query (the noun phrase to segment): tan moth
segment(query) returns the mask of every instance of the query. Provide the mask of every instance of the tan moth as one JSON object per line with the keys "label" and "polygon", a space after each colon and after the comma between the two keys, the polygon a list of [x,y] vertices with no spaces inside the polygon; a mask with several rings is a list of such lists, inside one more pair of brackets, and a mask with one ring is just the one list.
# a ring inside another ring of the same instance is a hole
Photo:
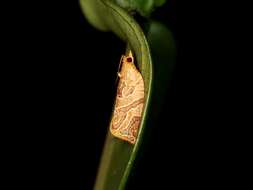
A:
{"label": "tan moth", "polygon": [[117,91],[116,100],[113,114],[110,126],[110,130],[112,134],[116,137],[121,139],[127,141],[132,144],[135,144],[138,133],[138,130],[140,125],[141,119],[144,103],[144,82],[142,77],[140,73],[137,69],[134,64],[134,58],[131,51],[129,51],[128,55],[123,55],[120,62],[121,68],[118,74],[119,80]]}

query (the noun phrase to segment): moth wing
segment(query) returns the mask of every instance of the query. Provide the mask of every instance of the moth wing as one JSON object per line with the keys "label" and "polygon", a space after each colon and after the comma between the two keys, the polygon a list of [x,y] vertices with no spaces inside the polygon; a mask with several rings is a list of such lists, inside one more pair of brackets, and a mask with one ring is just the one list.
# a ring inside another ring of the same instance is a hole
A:
{"label": "moth wing", "polygon": [[[129,63],[123,62],[122,67],[120,74],[121,75],[120,79],[119,84],[125,83],[125,86],[119,85],[117,92],[121,95],[117,94],[112,120],[110,126],[110,130],[113,136],[126,141],[132,144],[135,144],[137,138],[139,126],[140,126],[141,118],[144,102],[144,82],[142,77],[139,71],[138,71],[133,63]],[[124,88],[134,87],[134,90],[127,91],[130,93],[122,93]]]}

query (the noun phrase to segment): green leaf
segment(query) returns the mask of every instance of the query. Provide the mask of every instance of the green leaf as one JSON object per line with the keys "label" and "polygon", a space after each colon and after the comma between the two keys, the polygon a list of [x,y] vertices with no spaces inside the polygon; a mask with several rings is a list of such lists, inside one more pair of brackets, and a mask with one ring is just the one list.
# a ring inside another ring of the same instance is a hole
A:
{"label": "green leaf", "polygon": [[153,11],[154,7],[154,0],[137,0],[133,1],[135,2],[136,9],[141,15],[145,16],[149,16],[152,11]]}
{"label": "green leaf", "polygon": [[172,76],[172,72],[174,68],[176,56],[176,48],[174,38],[171,31],[163,24],[157,21],[151,20],[147,27],[147,35],[146,35],[151,51],[152,55],[153,69],[154,77],[153,75],[152,101],[150,107],[152,108],[151,117],[151,123],[156,123],[155,120],[158,119],[160,111],[166,97],[166,93],[169,87],[170,81]]}
{"label": "green leaf", "polygon": [[114,0],[117,4],[123,8],[124,8],[130,11],[136,11],[140,14],[145,17],[149,17],[151,13],[155,10],[155,8],[163,5],[166,1],[167,0]]}
{"label": "green leaf", "polygon": [[98,13],[101,13],[106,12],[105,8],[100,0],[80,0],[80,5],[83,12],[83,13],[90,24],[94,26],[96,28],[100,30],[105,31],[109,30],[109,29],[106,24],[103,17],[100,17],[103,15]]}
{"label": "green leaf", "polygon": [[163,5],[167,0],[154,0],[155,5],[158,7]]}
{"label": "green leaf", "polygon": [[[90,0],[96,2],[102,7],[93,10],[95,13],[91,13],[92,15],[96,13],[97,21],[92,24],[98,28],[109,29],[112,31],[128,44],[128,46],[134,53],[138,68],[142,75],[144,80],[145,92],[145,102],[142,120],[140,125],[138,137],[135,146],[112,136],[108,129],[107,136],[101,159],[98,173],[95,185],[94,190],[124,190],[127,180],[140,147],[148,113],[149,102],[150,102],[152,78],[152,64],[149,47],[143,31],[133,18],[124,10],[110,1],[104,0]],[[82,8],[84,12],[88,9],[85,8],[87,0],[81,0]],[[105,25],[99,25],[101,20]],[[90,13],[86,12],[85,16]],[[104,10],[101,12],[97,11],[99,10]],[[92,18],[88,15],[88,19]],[[91,19],[90,22],[94,22]],[[112,64],[118,64],[117,62]]]}
{"label": "green leaf", "polygon": [[[136,160],[136,156],[140,153],[140,147],[143,140],[147,140],[144,136],[144,132],[149,130],[155,127],[155,122],[158,117],[165,95],[167,84],[169,81],[175,60],[175,47],[172,34],[163,24],[155,21],[150,21],[146,26],[146,38],[143,31],[133,18],[123,9],[114,3],[108,0],[82,0],[80,1],[82,9],[86,17],[92,25],[101,30],[110,30],[127,43],[127,49],[130,49],[134,52],[138,68],[143,76],[145,88],[145,106],[143,111],[143,115],[136,144],[132,145],[126,142],[112,136],[108,126],[108,131],[95,185],[94,190],[124,190],[130,173],[133,171],[133,166]],[[151,100],[151,90],[153,95]],[[152,60],[153,60],[154,65],[152,67]],[[111,63],[115,65],[119,63]],[[152,59],[151,61],[151,52],[152,54]]]}

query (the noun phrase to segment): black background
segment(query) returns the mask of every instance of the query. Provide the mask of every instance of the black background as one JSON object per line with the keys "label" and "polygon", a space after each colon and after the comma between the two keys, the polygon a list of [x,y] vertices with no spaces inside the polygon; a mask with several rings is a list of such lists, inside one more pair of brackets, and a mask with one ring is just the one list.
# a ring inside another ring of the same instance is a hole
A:
{"label": "black background", "polygon": [[[89,190],[93,187],[113,104],[115,92],[115,82],[119,59],[125,48],[125,44],[110,32],[100,32],[87,23],[76,1],[66,1],[64,2],[45,2],[29,4],[26,9],[22,9],[18,6],[12,8],[8,15],[11,21],[7,24],[13,27],[5,47],[12,52],[6,61],[11,67],[6,80],[12,83],[8,87],[7,95],[10,100],[8,109],[16,115],[8,121],[11,139],[6,143],[12,145],[6,159],[12,163],[7,164],[8,172],[15,177],[9,184],[10,188],[15,185],[21,188],[44,189],[82,189]],[[213,155],[210,146],[215,144],[212,134],[218,132],[214,117],[219,116],[215,101],[219,91],[214,91],[209,78],[212,59],[209,47],[201,46],[208,41],[204,32],[206,26],[197,22],[186,4],[182,7],[173,0],[169,0],[163,8],[158,8],[153,17],[165,23],[171,30],[175,38],[177,49],[177,60],[171,83],[168,85],[167,96],[163,106],[159,121],[153,130],[149,141],[143,151],[127,189],[175,189],[183,187],[191,188],[211,186],[217,183],[221,178],[223,170],[217,174],[216,165],[218,158]],[[215,76],[210,79],[215,80]]]}

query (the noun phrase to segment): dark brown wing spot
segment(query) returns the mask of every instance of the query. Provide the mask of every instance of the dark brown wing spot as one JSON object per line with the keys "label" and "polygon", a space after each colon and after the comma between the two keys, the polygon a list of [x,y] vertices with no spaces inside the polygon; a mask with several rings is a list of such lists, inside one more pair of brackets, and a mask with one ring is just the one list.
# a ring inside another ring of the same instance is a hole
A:
{"label": "dark brown wing spot", "polygon": [[134,116],[136,117],[133,117],[129,125],[130,127],[130,131],[128,132],[130,132],[132,136],[137,137],[138,130],[140,123],[141,117]]}

